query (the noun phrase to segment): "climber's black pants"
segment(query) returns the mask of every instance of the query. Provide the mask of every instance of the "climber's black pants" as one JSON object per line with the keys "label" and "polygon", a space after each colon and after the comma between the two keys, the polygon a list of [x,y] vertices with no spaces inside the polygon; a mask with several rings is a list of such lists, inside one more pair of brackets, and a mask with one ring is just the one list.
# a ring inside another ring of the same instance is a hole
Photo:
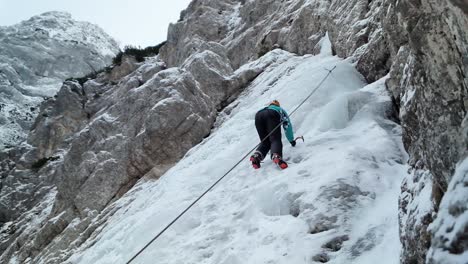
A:
{"label": "climber's black pants", "polygon": [[256,151],[262,152],[262,156],[264,159],[271,148],[271,154],[276,153],[282,157],[281,126],[277,126],[281,121],[280,115],[277,111],[270,109],[263,109],[256,113],[255,120],[255,125],[259,136],[261,140],[267,136],[271,131],[277,127],[275,131],[266,139],[260,144]]}

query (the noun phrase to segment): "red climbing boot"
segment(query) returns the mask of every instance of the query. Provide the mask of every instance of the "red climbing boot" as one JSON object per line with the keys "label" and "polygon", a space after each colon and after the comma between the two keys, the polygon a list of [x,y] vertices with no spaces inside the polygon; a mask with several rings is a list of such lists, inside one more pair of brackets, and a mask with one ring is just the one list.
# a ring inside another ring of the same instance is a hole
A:
{"label": "red climbing boot", "polygon": [[285,169],[289,166],[288,165],[284,160],[283,161],[280,155],[276,153],[275,152],[272,156],[272,159],[274,163],[278,165],[281,169]]}
{"label": "red climbing boot", "polygon": [[261,167],[260,163],[262,159],[261,156],[262,156],[261,153],[257,152],[255,152],[250,158],[250,160],[254,169],[259,169]]}

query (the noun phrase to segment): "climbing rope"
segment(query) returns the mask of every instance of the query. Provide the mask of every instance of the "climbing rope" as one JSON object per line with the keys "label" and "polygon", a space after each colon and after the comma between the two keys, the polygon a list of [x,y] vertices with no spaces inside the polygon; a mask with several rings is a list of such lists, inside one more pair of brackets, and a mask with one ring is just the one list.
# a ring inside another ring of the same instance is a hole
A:
{"label": "climbing rope", "polygon": [[[209,192],[236,167],[252,152],[264,141],[277,129],[282,125],[281,121],[277,126],[254,147],[250,150],[233,166],[220,178],[215,182],[202,194],[195,200],[163,229],[150,241],[129,260],[125,263],[128,264],[134,260],[150,245],[157,239],[170,227],[181,217],[192,207],[203,197]],[[326,69],[328,73],[310,94],[292,111],[290,113],[290,117],[312,96],[320,87],[325,81],[336,67],[335,65],[331,70]]]}

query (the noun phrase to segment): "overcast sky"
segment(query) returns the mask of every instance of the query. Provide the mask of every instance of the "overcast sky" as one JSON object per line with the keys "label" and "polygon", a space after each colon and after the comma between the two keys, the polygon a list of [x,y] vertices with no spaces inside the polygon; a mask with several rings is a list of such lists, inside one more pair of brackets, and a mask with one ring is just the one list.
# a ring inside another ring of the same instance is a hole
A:
{"label": "overcast sky", "polygon": [[119,41],[122,46],[129,44],[134,45],[144,46],[154,45],[166,40],[168,26],[170,22],[176,22],[179,18],[180,11],[186,8],[191,0],[72,0],[0,0],[0,25],[4,26],[14,24],[47,11],[66,11],[72,14],[74,19],[84,21],[88,21],[97,24],[101,27],[109,34]]}

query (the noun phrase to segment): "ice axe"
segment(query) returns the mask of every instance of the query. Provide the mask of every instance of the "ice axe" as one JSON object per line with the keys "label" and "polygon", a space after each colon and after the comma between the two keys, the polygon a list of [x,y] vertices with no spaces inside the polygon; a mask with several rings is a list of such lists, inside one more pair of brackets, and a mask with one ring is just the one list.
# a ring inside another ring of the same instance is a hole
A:
{"label": "ice axe", "polygon": [[294,141],[297,141],[298,139],[302,139],[304,143],[305,141],[303,136],[299,136],[295,138]]}

